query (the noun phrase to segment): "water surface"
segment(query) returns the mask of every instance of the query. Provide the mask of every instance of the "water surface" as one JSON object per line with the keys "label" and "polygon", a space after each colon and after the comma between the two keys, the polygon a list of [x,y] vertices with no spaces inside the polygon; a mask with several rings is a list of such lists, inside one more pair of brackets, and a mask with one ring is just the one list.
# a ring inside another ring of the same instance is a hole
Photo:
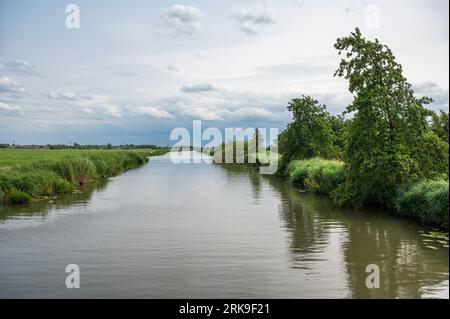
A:
{"label": "water surface", "polygon": [[[336,208],[327,197],[298,192],[285,181],[261,176],[250,168],[235,165],[221,166],[205,164],[172,164],[167,156],[151,158],[149,164],[75,194],[26,206],[0,206],[0,298],[54,298],[339,298],[393,298],[448,297],[449,257],[445,244],[425,235],[432,230],[411,220],[392,216],[382,211],[364,209],[356,211]],[[81,269],[81,288],[68,290],[65,285],[65,266],[76,263]],[[381,269],[380,289],[368,289],[365,284],[368,264],[377,264]]]}

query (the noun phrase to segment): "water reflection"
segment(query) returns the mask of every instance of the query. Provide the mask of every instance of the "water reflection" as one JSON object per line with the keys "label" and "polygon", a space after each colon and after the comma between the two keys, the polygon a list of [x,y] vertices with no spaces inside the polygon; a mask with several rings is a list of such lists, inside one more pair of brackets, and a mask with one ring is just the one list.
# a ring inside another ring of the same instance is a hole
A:
{"label": "water reflection", "polygon": [[67,212],[66,208],[78,208],[78,211],[89,204],[93,195],[105,189],[108,184],[108,180],[104,179],[93,184],[84,186],[70,194],[66,194],[52,198],[43,199],[20,205],[4,205],[0,204],[0,228],[12,229],[40,225],[50,220],[61,212]]}
{"label": "water reflection", "polygon": [[[436,246],[430,250],[429,240],[420,233],[431,229],[410,220],[393,216],[381,209],[367,208],[356,210],[341,209],[336,207],[328,197],[299,192],[285,181],[275,177],[262,177],[253,169],[243,166],[222,166],[229,176],[237,174],[247,174],[253,188],[253,198],[258,200],[264,183],[276,190],[280,198],[279,211],[281,224],[290,235],[289,251],[291,260],[291,268],[311,270],[320,263],[321,267],[329,261],[327,256],[334,248],[333,258],[341,255],[350,297],[357,298],[406,298],[439,297],[448,298],[449,259],[448,248]],[[367,289],[366,284],[366,267],[369,263],[380,266],[380,289]]]}

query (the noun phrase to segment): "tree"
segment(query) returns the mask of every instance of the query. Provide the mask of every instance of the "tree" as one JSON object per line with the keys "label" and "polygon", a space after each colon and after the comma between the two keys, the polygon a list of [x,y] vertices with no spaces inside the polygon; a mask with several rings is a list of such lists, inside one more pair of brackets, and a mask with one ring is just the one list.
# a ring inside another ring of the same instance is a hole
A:
{"label": "tree", "polygon": [[347,119],[342,115],[330,115],[329,120],[333,134],[333,138],[334,152],[336,159],[342,159],[345,145],[346,135],[346,131],[349,124],[352,120]]}
{"label": "tree", "polygon": [[309,96],[304,95],[300,98],[289,101],[288,110],[293,113],[293,120],[279,136],[279,151],[282,155],[284,164],[295,159],[305,159],[315,157],[331,158],[335,156],[335,151],[333,145],[333,130],[330,121],[330,115],[326,110],[325,106],[319,104],[317,100],[313,99]]}
{"label": "tree", "polygon": [[434,112],[431,113],[431,117],[430,130],[440,138],[440,139],[449,143],[449,115],[448,113],[441,110],[439,115]]}
{"label": "tree", "polygon": [[[426,97],[416,99],[411,85],[403,75],[402,66],[397,62],[391,50],[377,40],[373,41],[365,40],[358,28],[348,36],[336,40],[335,47],[343,57],[335,75],[349,80],[349,90],[354,96],[353,103],[347,107],[347,113],[355,114],[348,128],[344,152],[348,180],[334,192],[333,197],[338,204],[358,206],[368,202],[386,203],[397,186],[410,178],[429,178],[437,175],[436,168],[427,164],[433,156],[437,161],[443,158],[443,150],[432,137],[426,137],[428,111],[424,107],[433,101]],[[429,154],[425,162],[422,149],[425,139]]]}

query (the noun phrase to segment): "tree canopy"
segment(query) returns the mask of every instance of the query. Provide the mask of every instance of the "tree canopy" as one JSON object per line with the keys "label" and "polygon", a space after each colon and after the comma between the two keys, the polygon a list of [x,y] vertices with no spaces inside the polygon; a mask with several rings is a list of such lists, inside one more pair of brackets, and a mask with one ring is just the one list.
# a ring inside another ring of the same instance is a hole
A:
{"label": "tree canopy", "polygon": [[[344,159],[348,176],[346,182],[335,192],[334,197],[340,205],[350,204],[356,206],[369,202],[385,203],[396,187],[410,178],[433,178],[448,171],[448,145],[436,136],[434,132],[429,132],[427,118],[430,112],[424,107],[433,101],[428,97],[416,98],[411,85],[403,75],[403,70],[390,49],[377,40],[371,41],[365,39],[358,28],[348,36],[337,39],[335,47],[343,57],[335,75],[347,79],[349,83],[349,90],[354,96],[353,103],[347,107],[347,113],[353,113],[353,118],[348,128],[344,151]],[[436,162],[443,163],[436,166]]]}

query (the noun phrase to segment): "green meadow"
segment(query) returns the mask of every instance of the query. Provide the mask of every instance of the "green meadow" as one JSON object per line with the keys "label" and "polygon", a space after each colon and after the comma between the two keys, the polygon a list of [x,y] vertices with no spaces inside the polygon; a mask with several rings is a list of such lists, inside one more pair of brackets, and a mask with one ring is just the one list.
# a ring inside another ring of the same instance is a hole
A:
{"label": "green meadow", "polygon": [[83,150],[69,149],[61,150],[39,149],[20,149],[10,148],[8,149],[0,149],[0,201],[12,204],[20,204],[35,200],[72,192],[77,188],[103,178],[119,175],[130,169],[135,168],[147,162],[149,157],[165,154],[166,150]]}
{"label": "green meadow", "polygon": [[[0,147],[0,168],[10,167],[18,165],[27,164],[38,161],[53,161],[60,160],[66,157],[81,156],[92,154],[106,154],[110,153],[121,152],[116,150],[100,150],[70,149],[56,149],[52,150],[47,148],[43,149],[21,149],[9,148],[1,149]],[[151,149],[146,150],[138,150],[135,152],[143,152],[149,156],[161,154],[161,150]]]}

